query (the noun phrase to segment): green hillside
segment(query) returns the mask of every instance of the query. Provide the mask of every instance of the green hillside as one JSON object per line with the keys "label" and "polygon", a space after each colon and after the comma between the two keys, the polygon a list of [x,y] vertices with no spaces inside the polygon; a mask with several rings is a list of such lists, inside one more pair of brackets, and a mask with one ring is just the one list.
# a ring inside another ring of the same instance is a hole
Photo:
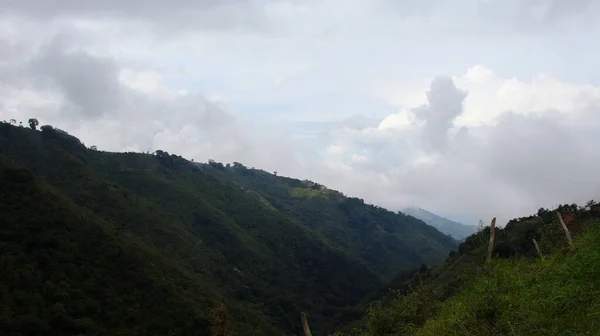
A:
{"label": "green hillside", "polygon": [[[598,335],[600,331],[598,316],[600,312],[600,268],[596,267],[600,262],[600,208],[592,200],[584,208],[576,205],[563,205],[557,208],[574,238],[574,247],[569,246],[556,212],[541,208],[536,215],[512,220],[502,229],[497,228],[492,261],[486,264],[490,227],[483,228],[460,245],[458,252],[452,252],[446,261],[435,267],[421,269],[399,275],[389,285],[390,291],[381,292],[370,305],[355,307],[365,315],[361,319],[338,326],[339,335],[371,336],[380,335],[576,335]],[[533,243],[533,238],[538,242],[543,259],[539,255]]]}
{"label": "green hillside", "polygon": [[224,179],[232,179],[248,190],[258,195],[264,203],[291,218],[305,225],[362,263],[384,280],[389,280],[401,270],[411,269],[422,264],[431,264],[438,263],[446,257],[449,250],[456,248],[456,244],[449,236],[442,237],[436,229],[413,217],[400,213],[393,213],[377,206],[367,204],[361,199],[349,197],[311,181],[276,176],[261,170],[247,168],[237,162],[229,166],[214,163],[201,166],[211,167],[213,172]]}
{"label": "green hillside", "polygon": [[218,163],[198,165],[160,150],[154,155],[138,153],[110,153],[86,148],[76,137],[46,125],[39,131],[0,123],[0,251],[1,283],[0,302],[0,333],[8,335],[209,335],[223,318],[213,316],[222,302],[229,312],[227,328],[236,335],[292,335],[301,331],[299,317],[301,310],[308,313],[315,334],[325,334],[334,318],[401,271],[441,261],[455,245],[452,239],[413,217],[396,214],[305,182],[276,176],[236,164],[228,168]]}

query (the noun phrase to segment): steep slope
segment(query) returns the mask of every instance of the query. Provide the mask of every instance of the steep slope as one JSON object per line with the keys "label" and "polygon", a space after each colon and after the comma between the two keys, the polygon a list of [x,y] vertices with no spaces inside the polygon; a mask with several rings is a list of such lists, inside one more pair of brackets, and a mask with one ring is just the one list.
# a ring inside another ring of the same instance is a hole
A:
{"label": "steep slope", "polygon": [[56,335],[79,334],[186,334],[209,335],[207,315],[212,304],[210,298],[206,297],[202,286],[186,271],[170,263],[154,250],[135,237],[73,203],[70,199],[35,178],[31,171],[13,164],[10,160],[0,154],[0,211],[2,218],[0,229],[0,273],[1,302],[0,330],[3,335]]}
{"label": "steep slope", "polygon": [[[29,215],[26,209],[41,215],[29,217],[27,237],[36,243],[64,250],[57,255],[56,270],[62,277],[49,279],[49,290],[24,303],[5,292],[0,303],[5,307],[3,318],[13,321],[39,319],[39,327],[60,334],[44,309],[31,307],[56,307],[68,328],[83,322],[112,334],[118,331],[148,334],[189,334],[185,328],[194,328],[194,334],[208,333],[211,310],[223,300],[229,309],[229,328],[238,335],[293,334],[302,329],[298,318],[300,311],[308,311],[315,332],[324,332],[326,321],[346,307],[354,305],[387,277],[411,265],[439,260],[455,245],[451,239],[414,218],[395,214],[343,197],[330,199],[327,203],[334,216],[325,221],[306,222],[301,215],[304,211],[316,217],[318,212],[310,202],[286,203],[298,198],[287,196],[280,207],[277,199],[240,183],[233,175],[205,166],[201,168],[180,157],[159,151],[154,155],[135,153],[110,153],[87,149],[78,139],[58,129],[43,126],[41,132],[0,123],[0,153],[3,159],[3,182],[10,181],[3,190],[3,200],[13,187],[10,169],[21,170],[40,191],[35,202],[21,194],[10,195],[10,203],[1,213],[13,218],[11,224],[2,224],[1,246],[9,246],[5,260],[19,260],[30,251],[22,236],[15,236],[15,227]],[[121,303],[112,319],[71,305],[73,294],[100,306],[100,312]],[[40,281],[51,271],[36,263],[28,262],[25,269]],[[17,261],[3,263],[8,278],[21,279],[20,269],[6,266]],[[59,220],[60,234],[44,231],[48,228],[47,217]],[[109,251],[130,251],[114,262],[109,262]],[[99,227],[106,232],[92,236],[82,233]],[[102,292],[93,288],[112,286],[121,290]],[[23,332],[25,321],[12,330]],[[99,275],[87,274],[90,268],[96,269]],[[335,240],[348,234],[352,239]],[[61,213],[51,211],[62,207],[66,209]],[[392,254],[392,261],[382,259]]]}
{"label": "steep slope", "polygon": [[[595,335],[599,327],[595,316],[600,306],[600,301],[592,293],[598,292],[598,269],[589,266],[598,264],[600,256],[600,207],[591,201],[584,208],[573,204],[560,206],[554,211],[540,209],[537,214],[512,220],[502,229],[497,229],[492,262],[486,264],[490,227],[486,228],[468,237],[443,263],[431,268],[423,268],[399,275],[388,286],[392,291],[379,293],[379,298],[371,303],[367,309],[364,305],[355,309],[362,311],[363,316],[355,321],[345,321],[339,326],[337,335],[369,336],[382,335],[549,335],[567,334],[580,335]],[[575,240],[574,249],[568,246],[565,234],[559,221],[557,211],[560,213]],[[536,239],[545,258],[540,258],[531,239]]]}
{"label": "steep slope", "polygon": [[331,243],[366,265],[383,279],[388,280],[402,270],[418,267],[422,264],[433,264],[442,261],[457,244],[454,240],[419,220],[401,213],[394,213],[377,206],[366,204],[360,199],[346,196],[336,191],[328,189],[324,186],[310,181],[277,176],[261,170],[248,168],[238,163],[225,166],[214,162],[202,166],[228,179],[233,179],[245,188],[258,194],[265,203],[287,216],[296,220],[315,231]]}
{"label": "steep slope", "polygon": [[495,260],[489,270],[480,269],[471,280],[466,282],[458,293],[441,307],[440,311],[418,331],[416,335],[459,335],[470,334],[498,336],[511,334],[518,335],[597,335],[600,329],[597,316],[600,312],[600,297],[594,294],[600,293],[600,268],[589,266],[600,264],[600,226],[596,224],[575,240],[576,250],[569,252],[555,252],[546,256],[544,260],[536,259],[523,259]]}
{"label": "steep slope", "polygon": [[476,226],[462,224],[440,216],[421,208],[417,207],[408,207],[402,210],[404,213],[419,219],[436,228],[440,231],[453,237],[458,240],[462,240],[474,233],[476,230]]}

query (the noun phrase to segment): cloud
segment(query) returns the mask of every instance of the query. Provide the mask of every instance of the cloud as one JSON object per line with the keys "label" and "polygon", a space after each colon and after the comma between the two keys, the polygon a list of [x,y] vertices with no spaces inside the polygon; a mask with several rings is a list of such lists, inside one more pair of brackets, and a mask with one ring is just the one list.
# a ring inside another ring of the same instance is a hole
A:
{"label": "cloud", "polygon": [[28,69],[32,78],[41,90],[59,89],[65,97],[70,106],[64,106],[63,110],[75,109],[77,114],[86,114],[92,116],[99,116],[105,113],[114,113],[120,102],[123,89],[118,79],[119,69],[112,59],[93,56],[81,51],[69,51],[69,41],[66,41],[63,35],[58,35],[51,41],[42,47],[37,56],[31,62]]}
{"label": "cloud", "polygon": [[600,36],[598,24],[588,19],[599,13],[596,2],[575,2],[567,9],[561,1],[537,0],[527,4],[517,1],[400,1],[345,2],[338,0],[293,2],[281,0],[175,1],[94,2],[70,1],[0,0],[0,91],[0,117],[4,119],[38,117],[41,122],[61,127],[104,150],[137,151],[165,150],[198,160],[234,161],[299,178],[309,178],[349,194],[396,210],[410,204],[452,215],[486,220],[497,215],[501,221],[559,203],[581,202],[599,195],[597,129],[600,125],[600,75],[594,69],[600,49],[588,42]]}
{"label": "cloud", "polygon": [[505,27],[512,27],[521,31],[526,31],[538,34],[546,32],[550,29],[556,31],[563,29],[572,29],[574,25],[584,25],[589,27],[593,22],[594,13],[597,13],[600,8],[596,2],[591,0],[575,0],[567,2],[556,0],[537,0],[525,2],[516,0],[502,1],[493,0],[484,2],[479,5],[479,12],[484,19],[492,20],[490,23],[499,24]]}
{"label": "cloud", "polygon": [[[455,81],[473,84],[473,72],[478,71],[486,76],[479,76],[477,83],[478,90],[467,91],[457,88],[454,82],[447,77],[434,79],[428,92],[428,104],[384,119],[379,127],[357,133],[345,133],[350,139],[341,136],[336,149],[337,153],[352,153],[352,149],[367,139],[378,139],[378,144],[362,155],[363,161],[376,163],[368,167],[337,156],[332,158],[349,164],[347,170],[357,175],[368,176],[351,186],[353,192],[395,208],[400,204],[414,204],[448,213],[460,214],[469,213],[484,218],[496,216],[503,222],[517,215],[525,215],[542,206],[549,207],[558,204],[583,201],[596,197],[600,192],[600,157],[592,144],[599,139],[585,123],[597,124],[600,119],[599,87],[562,83],[553,79],[530,83],[497,77],[491,70],[477,66]],[[486,113],[486,106],[493,108],[497,103],[501,106],[511,106],[513,110],[499,110],[492,113],[483,122],[464,119],[461,126],[456,117]],[[413,113],[417,116],[421,114],[428,124],[407,123]],[[507,84],[524,91],[514,95],[504,95]],[[373,183],[380,180],[377,174],[383,174],[387,184],[379,184],[375,191]],[[430,153],[431,144],[444,150]],[[479,105],[484,97],[495,97],[483,105]],[[555,109],[545,108],[553,97]]]}
{"label": "cloud", "polygon": [[414,110],[414,114],[425,121],[422,133],[425,139],[428,148],[434,150],[443,150],[447,141],[447,134],[449,130],[453,125],[453,120],[462,113],[462,103],[467,93],[458,89],[450,77],[436,77],[432,82],[430,88],[426,94],[428,103]]}
{"label": "cloud", "polygon": [[199,1],[184,0],[164,1],[160,0],[106,1],[99,2],[95,1],[53,0],[44,1],[36,0],[0,0],[0,8],[5,8],[5,15],[21,16],[36,20],[50,21],[55,20],[104,20],[108,19],[122,22],[130,22],[151,25],[155,31],[163,33],[176,31],[187,30],[200,27],[211,30],[227,30],[245,28],[262,28],[264,19],[263,1],[229,0],[215,2],[203,0]]}

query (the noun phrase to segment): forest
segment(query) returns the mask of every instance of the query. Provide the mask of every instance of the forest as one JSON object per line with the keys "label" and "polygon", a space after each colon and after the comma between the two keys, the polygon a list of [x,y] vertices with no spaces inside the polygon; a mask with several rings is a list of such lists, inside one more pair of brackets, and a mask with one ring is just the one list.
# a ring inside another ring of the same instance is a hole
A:
{"label": "forest", "polygon": [[401,272],[442,262],[458,245],[457,241],[416,218],[368,204],[357,198],[349,197],[311,181],[283,177],[237,163],[226,165],[212,161],[201,165],[161,150],[151,153],[111,153],[82,143],[77,137],[50,125],[41,125],[32,117],[28,127],[0,123],[0,282],[0,332],[4,335],[292,335],[301,332],[300,312],[307,312],[314,333],[323,335],[334,332],[336,321],[348,319],[348,311]]}

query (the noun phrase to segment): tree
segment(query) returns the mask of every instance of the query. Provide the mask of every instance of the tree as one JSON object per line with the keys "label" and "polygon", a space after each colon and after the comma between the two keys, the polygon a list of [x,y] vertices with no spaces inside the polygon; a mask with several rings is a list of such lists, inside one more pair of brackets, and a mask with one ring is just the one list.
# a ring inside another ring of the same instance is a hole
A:
{"label": "tree", "polygon": [[53,129],[54,128],[50,125],[44,125],[40,127],[40,130],[43,132],[51,132]]}
{"label": "tree", "polygon": [[169,153],[165,151],[160,150],[156,150],[155,152],[156,156],[160,158],[167,157],[169,156]]}
{"label": "tree", "polygon": [[97,151],[97,146],[93,145],[89,148],[92,149],[90,150]]}
{"label": "tree", "polygon": [[10,119],[9,122],[11,125],[16,125],[16,119]]}
{"label": "tree", "polygon": [[586,202],[586,206],[588,209],[592,209],[592,207],[593,207],[597,204],[595,200],[589,200],[591,201]]}
{"label": "tree", "polygon": [[28,121],[29,127],[34,130],[36,130],[38,125],[39,125],[39,121],[35,118],[30,118]]}

